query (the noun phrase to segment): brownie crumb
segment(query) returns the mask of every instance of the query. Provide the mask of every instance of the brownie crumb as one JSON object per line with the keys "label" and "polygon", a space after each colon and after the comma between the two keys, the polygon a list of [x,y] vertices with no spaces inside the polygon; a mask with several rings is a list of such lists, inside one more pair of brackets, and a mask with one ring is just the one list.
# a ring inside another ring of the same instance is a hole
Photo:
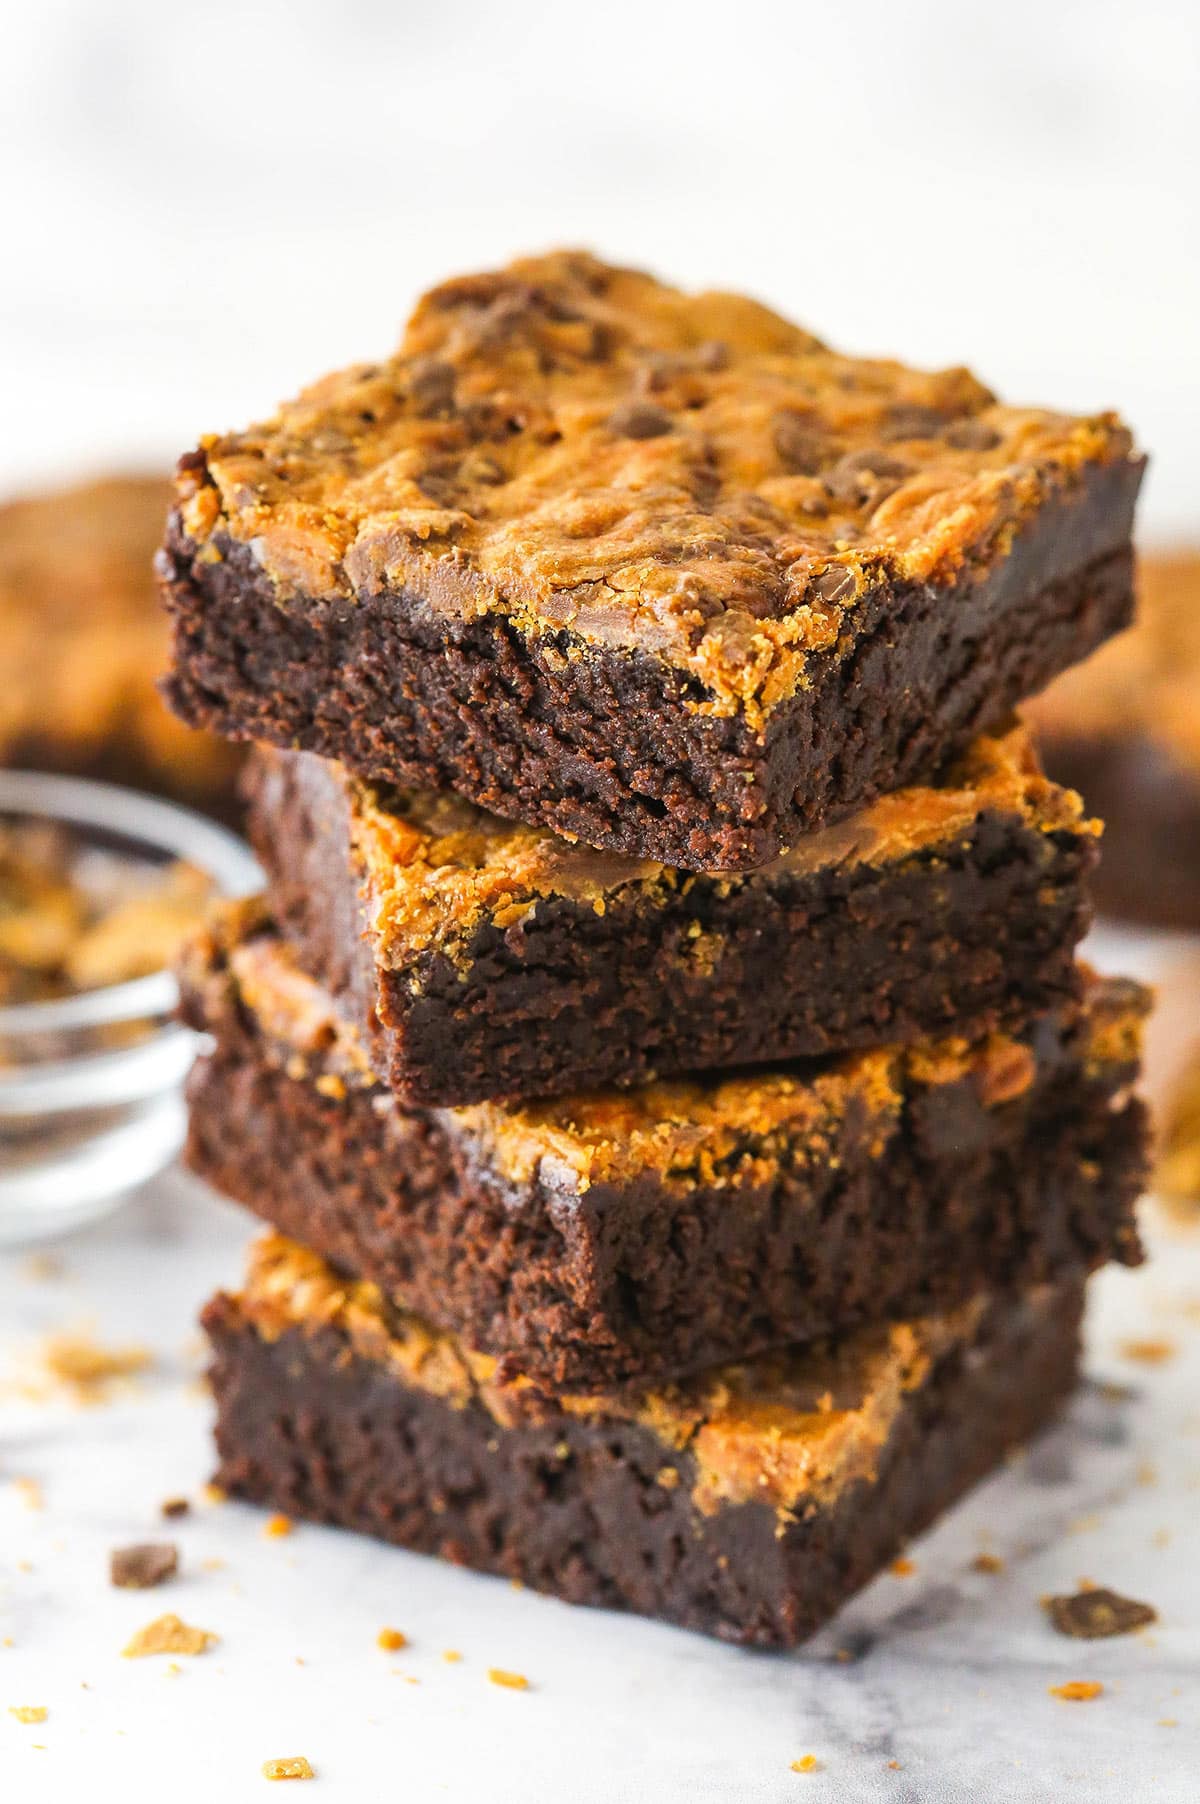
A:
{"label": "brownie crumb", "polygon": [[996,1574],[1004,1571],[1004,1561],[998,1556],[984,1551],[975,1556],[971,1563],[972,1570],[986,1574]]}
{"label": "brownie crumb", "polygon": [[204,1653],[220,1639],[215,1633],[188,1625],[173,1613],[167,1613],[138,1631],[123,1650],[124,1657],[135,1658],[161,1654],[175,1654],[196,1655]]}
{"label": "brownie crumb", "polygon": [[179,1563],[177,1547],[171,1543],[142,1543],[114,1550],[110,1556],[110,1581],[116,1587],[138,1589],[153,1588],[176,1575]]}
{"label": "brownie crumb", "polygon": [[504,1688],[521,1691],[528,1690],[530,1686],[530,1682],[524,1675],[498,1668],[489,1668],[487,1674],[488,1680],[493,1684]]}
{"label": "brownie crumb", "polygon": [[1157,1611],[1148,1604],[1128,1598],[1104,1587],[1087,1587],[1072,1595],[1055,1595],[1044,1600],[1044,1606],[1053,1626],[1059,1633],[1073,1638],[1096,1639],[1123,1635],[1157,1621]]}
{"label": "brownie crumb", "polygon": [[1076,1680],[1048,1688],[1050,1695],[1065,1701],[1090,1701],[1102,1695],[1104,1687],[1099,1681],[1082,1681]]}
{"label": "brownie crumb", "polygon": [[79,1403],[97,1403],[106,1400],[111,1386],[115,1381],[133,1376],[147,1369],[152,1362],[149,1352],[142,1347],[105,1348],[84,1333],[61,1333],[48,1338],[42,1350],[42,1363],[50,1378],[70,1389]]}
{"label": "brownie crumb", "polygon": [[8,1713],[23,1724],[39,1724],[45,1722],[48,1716],[48,1709],[44,1706],[11,1706]]}
{"label": "brownie crumb", "polygon": [[1176,1351],[1175,1344],[1166,1339],[1153,1338],[1135,1339],[1127,1340],[1121,1343],[1120,1350],[1123,1357],[1129,1360],[1150,1365],[1164,1364],[1174,1358]]}
{"label": "brownie crumb", "polygon": [[377,1638],[377,1646],[386,1651],[396,1651],[408,1647],[408,1638],[403,1632],[393,1628],[385,1627],[379,1631]]}
{"label": "brownie crumb", "polygon": [[309,1761],[304,1757],[293,1757],[272,1759],[264,1762],[262,1769],[263,1777],[272,1781],[313,1779],[316,1775]]}
{"label": "brownie crumb", "polygon": [[183,1517],[190,1513],[191,1506],[189,1500],[182,1496],[174,1496],[164,1500],[160,1506],[160,1514],[167,1519],[175,1519]]}

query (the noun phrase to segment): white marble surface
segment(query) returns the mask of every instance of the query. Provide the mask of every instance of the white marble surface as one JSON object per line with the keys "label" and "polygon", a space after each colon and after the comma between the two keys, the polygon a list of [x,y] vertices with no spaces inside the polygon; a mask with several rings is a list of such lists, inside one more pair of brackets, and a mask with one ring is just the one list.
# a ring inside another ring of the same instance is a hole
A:
{"label": "white marble surface", "polygon": [[[0,1643],[0,1759],[0,1798],[26,1804],[85,1796],[204,1801],[261,1797],[264,1759],[304,1753],[320,1775],[314,1799],[462,1800],[464,1804],[643,1804],[760,1804],[799,1797],[899,1804],[1124,1804],[1145,1798],[1194,1804],[1200,1785],[1200,1225],[1186,1232],[1150,1212],[1151,1263],[1136,1274],[1109,1271],[1094,1283],[1086,1385],[1065,1422],[914,1547],[912,1576],[883,1576],[800,1654],[782,1658],[743,1653],[641,1621],[576,1610],[359,1539],[301,1525],[285,1539],[264,1538],[262,1516],[239,1506],[198,1503],[188,1520],[160,1524],[159,1501],[180,1491],[197,1497],[209,1467],[208,1415],[190,1323],[215,1285],[236,1280],[248,1223],[234,1210],[176,1175],[105,1224],[61,1246],[59,1275],[36,1278],[25,1256],[0,1258],[0,1378],[17,1379],[46,1332],[86,1322],[104,1343],[144,1342],[156,1355],[152,1371],[105,1407],[86,1409],[0,1390]],[[1136,1637],[1092,1644],[1063,1640],[1048,1627],[1037,1599],[1086,1577],[1156,1605],[1161,1623]],[[172,1676],[164,1660],[124,1661],[119,1652],[134,1629],[169,1607],[222,1639]],[[112,1546],[165,1533],[183,1549],[180,1580],[152,1594],[110,1590],[105,1563]],[[1151,973],[1168,965],[1161,947],[1115,936],[1097,945],[1104,958]],[[1104,1694],[1090,1703],[1060,1703],[1047,1687],[1072,1679],[1101,1680]],[[1124,1342],[1167,1339],[1175,1356],[1156,1366],[1129,1359]],[[484,1676],[492,1664],[527,1674],[529,1693],[496,1690]],[[382,1625],[401,1627],[412,1645],[392,1656],[374,1645]],[[8,1705],[46,1705],[44,1725],[18,1724]],[[980,1550],[1005,1561],[998,1575],[972,1570]],[[811,1751],[822,1770],[798,1776],[789,1762]],[[44,1507],[31,1511],[20,1478],[38,1482]]]}

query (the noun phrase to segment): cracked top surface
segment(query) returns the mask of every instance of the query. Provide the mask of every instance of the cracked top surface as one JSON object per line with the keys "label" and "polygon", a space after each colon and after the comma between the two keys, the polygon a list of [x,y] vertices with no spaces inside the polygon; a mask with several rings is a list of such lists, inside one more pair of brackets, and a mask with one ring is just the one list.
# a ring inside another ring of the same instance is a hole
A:
{"label": "cracked top surface", "polygon": [[[871,1475],[906,1397],[928,1378],[936,1361],[955,1344],[972,1340],[987,1306],[982,1300],[918,1320],[864,1328],[832,1347],[822,1343],[727,1366],[659,1389],[634,1388],[598,1396],[548,1395],[522,1376],[498,1381],[496,1361],[410,1314],[368,1282],[343,1279],[317,1255],[273,1233],[252,1245],[246,1283],[235,1302],[266,1341],[290,1330],[331,1330],[345,1337],[353,1353],[387,1367],[403,1385],[419,1388],[458,1408],[478,1403],[503,1427],[559,1419],[632,1421],[658,1436],[665,1457],[687,1455],[693,1502],[704,1512],[729,1504],[759,1502],[785,1513],[803,1504],[825,1502],[853,1478]],[[1028,1293],[1027,1308],[1050,1308],[1063,1292],[1045,1288]]]}
{"label": "cracked top surface", "polygon": [[962,367],[926,374],[890,361],[845,357],[750,298],[716,291],[691,295],[580,252],[557,252],[445,283],[420,300],[396,355],[329,375],[257,427],[207,439],[181,462],[177,490],[184,529],[204,557],[219,558],[224,538],[248,544],[285,604],[405,589],[441,612],[502,615],[527,636],[570,628],[564,656],[590,644],[649,653],[698,681],[700,705],[760,721],[806,681],[810,658],[837,649],[865,592],[893,580],[946,581],[1004,558],[1014,532],[1052,496],[1080,483],[1088,466],[1130,458],[1131,436],[1112,413],[1080,419],[1040,409],[1004,407]]}
{"label": "cracked top surface", "polygon": [[1149,553],[1138,560],[1138,612],[1135,625],[1055,681],[1049,690],[1026,706],[1033,725],[1048,743],[1056,739],[1120,740],[1150,739],[1200,779],[1200,549]]}
{"label": "cracked top surface", "polygon": [[46,741],[70,745],[83,765],[106,739],[135,740],[164,767],[187,761],[197,777],[210,768],[214,777],[233,766],[235,753],[181,725],[168,711],[155,687],[167,664],[167,627],[154,582],[153,560],[170,502],[170,483],[157,477],[116,476],[57,491],[15,499],[0,506],[0,759]]}
{"label": "cracked top surface", "polygon": [[377,959],[396,970],[430,947],[456,956],[483,921],[503,930],[519,927],[543,898],[565,897],[603,913],[612,904],[661,905],[695,887],[767,887],[785,877],[848,864],[897,862],[962,836],[984,813],[1001,812],[1040,832],[1099,833],[1099,823],[1086,818],[1079,796],[1046,780],[1022,726],[998,736],[981,736],[935,784],[896,791],[841,823],[805,836],[790,850],[754,872],[702,877],[656,863],[606,854],[566,842],[549,830],[503,821],[450,792],[402,791],[357,780],[339,771],[349,807],[350,836]]}
{"label": "cracked top surface", "polygon": [[[596,1183],[626,1184],[648,1173],[678,1185],[732,1188],[769,1183],[783,1170],[816,1165],[836,1155],[846,1121],[857,1123],[872,1157],[884,1158],[916,1092],[968,1079],[984,1108],[1002,1107],[1027,1092],[1037,1077],[1039,1052],[1022,1038],[994,1032],[973,1041],[958,1036],[733,1074],[655,1082],[630,1091],[596,1090],[523,1105],[492,1102],[426,1111],[469,1147],[471,1160],[520,1192],[538,1184],[556,1196],[579,1196]],[[218,905],[184,959],[184,981],[215,1031],[228,1006],[253,1017],[267,1057],[330,1097],[374,1082],[366,1049],[326,992],[302,971],[257,901]],[[1097,1066],[1128,1067],[1137,1059],[1149,995],[1133,982],[1091,978],[1087,987],[1081,1055]],[[1071,1021],[1042,1023],[1048,1050]],[[379,1106],[405,1115],[385,1092]]]}

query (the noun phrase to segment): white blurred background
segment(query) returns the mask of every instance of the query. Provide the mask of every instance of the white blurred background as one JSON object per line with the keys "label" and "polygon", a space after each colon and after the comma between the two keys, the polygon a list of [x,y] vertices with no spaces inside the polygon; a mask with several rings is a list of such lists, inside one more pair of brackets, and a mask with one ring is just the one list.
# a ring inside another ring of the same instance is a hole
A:
{"label": "white blurred background", "polygon": [[1080,409],[1120,406],[1156,456],[1144,517],[1154,538],[1200,529],[1195,433],[1200,425],[1200,7],[1193,1],[1014,0],[984,8],[963,0],[692,4],[364,0],[172,7],[160,0],[7,2],[0,62],[0,179],[6,228],[0,308],[0,488],[114,464],[167,463],[201,431],[244,423],[328,367],[389,349],[415,294],[433,279],[562,242],[583,244],[691,285],[744,286],[843,347],[931,363],[968,362],[1006,397]]}

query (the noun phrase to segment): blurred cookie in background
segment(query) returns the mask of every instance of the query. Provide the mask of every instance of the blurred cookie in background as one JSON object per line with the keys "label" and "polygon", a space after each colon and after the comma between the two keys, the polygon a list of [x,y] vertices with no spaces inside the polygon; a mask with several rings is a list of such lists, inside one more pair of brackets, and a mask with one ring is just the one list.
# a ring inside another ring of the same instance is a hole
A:
{"label": "blurred cookie in background", "polygon": [[1107,822],[1095,890],[1100,908],[1109,914],[1152,925],[1200,930],[1200,549],[1147,553],[1139,559],[1138,623],[1060,679],[1023,710],[1034,730],[1050,776],[1082,792],[1089,810]]}
{"label": "blurred cookie in background", "polygon": [[171,715],[155,687],[166,667],[168,635],[152,567],[171,497],[170,483],[156,477],[114,476],[0,505],[0,765],[90,776],[164,794],[228,818],[235,812],[235,778],[242,758],[238,749],[184,726]]}

